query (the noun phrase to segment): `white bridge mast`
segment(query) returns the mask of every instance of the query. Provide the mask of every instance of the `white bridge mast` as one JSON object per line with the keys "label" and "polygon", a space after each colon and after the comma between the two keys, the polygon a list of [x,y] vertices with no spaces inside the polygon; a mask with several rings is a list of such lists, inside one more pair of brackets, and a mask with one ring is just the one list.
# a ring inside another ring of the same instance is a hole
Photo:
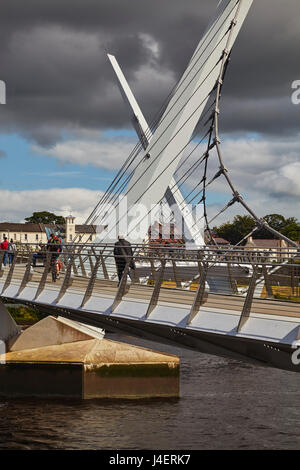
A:
{"label": "white bridge mast", "polygon": [[[183,234],[185,239],[189,241],[185,246],[201,246],[205,244],[202,234],[203,228],[201,231],[195,222],[195,221],[190,208],[188,207],[182,194],[174,178],[172,177],[170,185],[167,189],[165,195],[166,200],[174,216],[177,225],[180,229],[183,221],[184,221]],[[118,79],[119,87],[123,98],[128,107],[132,124],[136,131],[143,148],[146,149],[153,135],[151,130],[140,108],[116,59],[113,55],[108,54],[109,59]]]}
{"label": "white bridge mast", "polygon": [[[137,167],[130,181],[125,194],[127,198],[127,211],[132,213],[135,205],[139,204],[145,207],[150,217],[151,211],[162,199],[171,183],[183,151],[187,146],[212,92],[217,85],[224,55],[228,56],[252,4],[253,0],[223,0],[218,7],[216,16],[197,47],[161,119],[157,128],[145,149],[140,163]],[[142,243],[147,235],[148,226],[145,232],[145,224],[141,224],[138,237],[130,238],[130,229],[126,237],[136,243]],[[128,217],[129,224],[135,224],[135,217]],[[118,220],[115,229],[118,234],[118,225],[122,221]],[[108,232],[103,241],[111,238]],[[231,39],[228,44],[229,34]],[[146,122],[142,124],[147,126]]]}

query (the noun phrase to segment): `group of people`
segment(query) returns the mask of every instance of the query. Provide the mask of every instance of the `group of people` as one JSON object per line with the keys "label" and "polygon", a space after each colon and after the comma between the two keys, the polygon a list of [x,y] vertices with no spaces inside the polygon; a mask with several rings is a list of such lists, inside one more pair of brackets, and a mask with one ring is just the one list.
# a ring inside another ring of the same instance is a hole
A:
{"label": "group of people", "polygon": [[[133,253],[131,245],[125,238],[124,236],[120,235],[117,242],[115,244],[114,251],[114,255],[117,271],[119,282],[121,281],[126,265],[129,259],[129,267],[130,269],[128,274],[130,275],[130,270],[135,270],[135,264],[133,260]],[[46,245],[40,243],[40,250],[33,254],[33,267],[36,267],[36,263],[38,259],[45,260],[47,252],[51,252],[51,264],[55,264],[58,278],[60,267],[59,257],[62,251],[62,241],[52,232]],[[6,266],[7,262],[11,265],[13,261],[16,251],[16,246],[13,240],[8,241],[7,237],[3,237],[3,240],[0,246],[1,251],[4,252],[3,259],[3,265]]]}
{"label": "group of people", "polygon": [[[52,263],[56,264],[57,268],[57,273],[59,273],[60,268],[59,257],[62,250],[62,243],[60,239],[59,239],[53,232],[48,240],[47,245],[40,244],[40,251],[33,254],[33,267],[35,267],[37,259],[45,260],[47,251],[52,253],[51,258]],[[0,253],[3,253],[3,257],[2,262],[4,266],[12,264],[17,249],[13,239],[8,240],[8,239],[5,235],[0,245]]]}
{"label": "group of people", "polygon": [[13,261],[15,254],[16,250],[16,246],[13,239],[12,238],[9,242],[7,238],[8,237],[3,237],[3,241],[1,242],[0,247],[1,251],[4,253],[3,258],[3,265],[6,266],[8,260],[9,265],[11,265]]}

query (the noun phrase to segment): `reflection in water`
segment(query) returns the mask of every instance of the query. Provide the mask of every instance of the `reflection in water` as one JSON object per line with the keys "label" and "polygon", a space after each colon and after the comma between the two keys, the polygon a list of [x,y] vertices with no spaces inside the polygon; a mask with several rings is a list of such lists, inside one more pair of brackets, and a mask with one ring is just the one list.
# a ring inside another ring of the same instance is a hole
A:
{"label": "reflection in water", "polygon": [[181,359],[181,399],[129,400],[99,400],[85,401],[63,400],[0,400],[0,449],[192,449],[295,449],[300,447],[300,375],[289,372],[252,366],[237,361],[209,356],[196,352],[136,339],[128,336],[107,335],[110,339],[123,341],[179,355]]}

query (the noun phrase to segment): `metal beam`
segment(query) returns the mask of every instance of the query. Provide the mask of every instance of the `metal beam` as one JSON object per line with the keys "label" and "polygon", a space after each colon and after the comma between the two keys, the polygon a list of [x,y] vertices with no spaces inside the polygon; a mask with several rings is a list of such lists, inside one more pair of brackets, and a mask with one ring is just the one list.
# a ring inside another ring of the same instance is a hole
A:
{"label": "metal beam", "polygon": [[22,291],[23,291],[26,286],[28,281],[30,280],[31,274],[31,266],[33,258],[33,253],[30,253],[28,257],[28,259],[24,275],[19,289],[16,295],[18,297]]}
{"label": "metal beam", "polygon": [[86,290],[81,304],[81,308],[83,307],[90,298],[92,294],[96,279],[101,259],[101,258],[99,255],[96,259],[94,267]]}
{"label": "metal beam", "polygon": [[262,272],[264,277],[266,290],[267,297],[271,298],[275,297],[274,296],[271,283],[270,280],[270,276],[266,267],[263,263],[262,266]]}
{"label": "metal beam", "polygon": [[[2,290],[2,295],[6,289],[7,289],[10,284],[12,279],[15,266],[16,263],[17,253],[15,253],[13,259],[13,260],[11,265],[7,276]],[[0,261],[1,263],[1,259]]]}
{"label": "metal beam", "polygon": [[131,261],[130,257],[126,263],[121,280],[119,284],[118,288],[111,310],[113,313],[114,311],[121,301],[126,291],[127,282],[127,278]]}
{"label": "metal beam", "polygon": [[4,273],[3,261],[5,252],[6,251],[0,250],[0,277],[2,277]]}
{"label": "metal beam", "polygon": [[199,285],[197,289],[196,294],[194,298],[193,304],[191,308],[187,322],[187,325],[191,325],[190,324],[198,313],[199,313],[201,305],[205,303],[207,299],[207,294],[205,291],[206,280],[208,271],[208,267],[207,263],[203,263],[199,262],[200,272]]}
{"label": "metal beam", "polygon": [[237,284],[235,280],[233,279],[232,272],[232,267],[230,263],[228,263],[227,267],[228,271],[228,275],[230,284],[232,291],[233,294],[238,294]]}
{"label": "metal beam", "polygon": [[149,304],[146,314],[146,318],[149,318],[150,315],[157,305],[160,291],[164,275],[165,270],[166,260],[162,259],[161,262],[161,267],[156,279],[152,295]]}
{"label": "metal beam", "polygon": [[46,260],[43,273],[35,295],[34,300],[36,300],[44,289],[46,283],[50,268],[52,255],[53,254],[52,252],[48,252],[46,255]]}
{"label": "metal beam", "polygon": [[258,277],[257,267],[255,264],[253,267],[253,274],[251,279],[249,285],[247,293],[241,314],[239,322],[237,329],[238,332],[240,332],[245,324],[248,320],[250,316],[253,299],[254,294],[256,286],[256,281]]}
{"label": "metal beam", "polygon": [[65,294],[68,288],[72,285],[72,281],[73,281],[71,276],[72,274],[72,268],[74,265],[74,259],[75,255],[73,254],[72,254],[69,262],[66,269],[62,285],[61,284],[61,288],[57,298],[55,302],[58,303]]}

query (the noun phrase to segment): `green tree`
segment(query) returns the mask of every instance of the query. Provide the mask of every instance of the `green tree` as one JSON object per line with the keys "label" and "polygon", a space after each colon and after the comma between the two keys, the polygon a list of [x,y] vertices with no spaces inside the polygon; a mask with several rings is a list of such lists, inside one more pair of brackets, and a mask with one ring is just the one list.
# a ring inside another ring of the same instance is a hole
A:
{"label": "green tree", "polygon": [[252,231],[256,224],[252,217],[248,216],[241,216],[237,215],[234,219],[232,223],[228,222],[220,226],[217,230],[217,235],[227,240],[232,244],[235,245],[249,233]]}
{"label": "green tree", "polygon": [[286,224],[281,233],[286,236],[292,240],[296,241],[300,241],[300,223],[294,218],[290,218],[286,219]]}
{"label": "green tree", "polygon": [[[263,217],[263,218],[267,223],[269,226],[281,233],[284,228],[286,224],[286,220],[285,220],[284,216],[283,216],[279,214],[269,214]],[[273,239],[277,237],[270,232],[270,231],[265,228],[263,228],[256,232],[255,233],[255,238],[264,239]]]}
{"label": "green tree", "polygon": [[[232,223],[228,222],[216,229],[218,236],[227,239],[230,243],[235,245],[254,229],[256,225],[256,221],[249,216],[236,216]],[[295,217],[286,218],[279,214],[269,214],[263,217],[263,218],[269,225],[280,233],[295,241],[300,240],[300,224]],[[267,228],[262,228],[254,233],[254,238],[265,239],[272,239],[277,238],[276,235],[272,234]]]}
{"label": "green tree", "polygon": [[34,212],[31,217],[29,217],[25,218],[26,223],[35,223],[52,224],[56,224],[60,225],[65,224],[65,219],[63,216],[59,216],[53,213],[46,211],[43,211],[39,212]]}

